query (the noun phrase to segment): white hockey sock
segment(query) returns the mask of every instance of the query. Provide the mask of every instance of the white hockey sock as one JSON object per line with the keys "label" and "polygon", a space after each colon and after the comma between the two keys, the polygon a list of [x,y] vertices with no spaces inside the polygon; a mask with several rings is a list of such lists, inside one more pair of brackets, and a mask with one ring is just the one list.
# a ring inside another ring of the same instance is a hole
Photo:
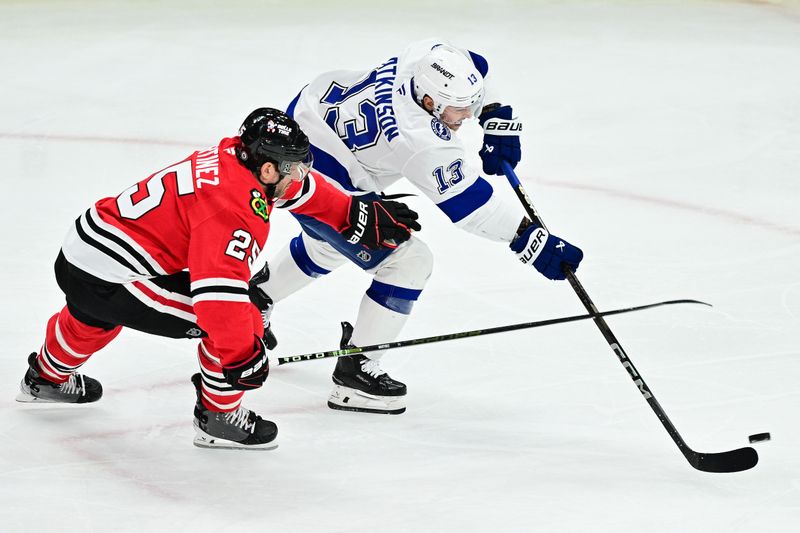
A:
{"label": "white hockey sock", "polygon": [[264,285],[266,292],[275,304],[313,282],[316,278],[307,275],[300,269],[291,255],[289,245],[283,247],[273,259],[269,261],[269,266],[270,274],[269,279]]}
{"label": "white hockey sock", "polygon": [[[381,305],[365,294],[362,299],[351,342],[356,346],[363,346],[392,341],[396,339],[408,319],[408,315],[393,311]],[[379,360],[386,351],[378,351],[363,354],[371,359]]]}

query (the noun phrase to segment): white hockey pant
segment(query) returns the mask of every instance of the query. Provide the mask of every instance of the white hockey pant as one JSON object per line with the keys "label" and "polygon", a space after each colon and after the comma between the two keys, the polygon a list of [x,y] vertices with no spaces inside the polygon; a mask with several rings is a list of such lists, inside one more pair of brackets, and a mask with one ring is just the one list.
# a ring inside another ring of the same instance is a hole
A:
{"label": "white hockey pant", "polygon": [[[410,240],[400,246],[375,267],[365,271],[373,275],[373,282],[362,298],[351,342],[358,347],[395,340],[399,334],[432,272],[433,258],[429,248],[424,242],[412,236]],[[265,288],[268,295],[277,303],[315,280],[321,273],[335,270],[349,260],[325,241],[317,240],[301,232],[300,238],[307,254],[303,260],[308,263],[300,266],[292,256],[289,243],[269,262],[270,276]],[[372,352],[367,355],[372,359],[379,359],[384,352]],[[306,274],[313,270],[313,275]]]}

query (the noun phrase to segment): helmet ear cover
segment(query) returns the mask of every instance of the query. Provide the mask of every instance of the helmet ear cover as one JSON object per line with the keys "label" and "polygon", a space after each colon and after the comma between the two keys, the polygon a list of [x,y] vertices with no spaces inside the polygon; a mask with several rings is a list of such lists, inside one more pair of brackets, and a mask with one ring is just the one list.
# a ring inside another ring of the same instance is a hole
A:
{"label": "helmet ear cover", "polygon": [[470,108],[474,117],[480,114],[483,102],[484,92],[484,81],[482,76],[471,60],[458,50],[450,46],[442,44],[436,46],[416,64],[414,71],[413,84],[418,104],[422,105],[424,96],[429,96],[433,102],[434,106],[432,112],[439,119],[447,106],[458,108]]}

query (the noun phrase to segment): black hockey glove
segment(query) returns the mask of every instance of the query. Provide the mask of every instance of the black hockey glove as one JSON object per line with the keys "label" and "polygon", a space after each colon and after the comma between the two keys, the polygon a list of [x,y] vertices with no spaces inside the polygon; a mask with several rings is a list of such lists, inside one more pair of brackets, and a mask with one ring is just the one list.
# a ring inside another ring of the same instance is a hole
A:
{"label": "black hockey glove", "polygon": [[263,268],[252,277],[249,284],[249,297],[251,301],[259,310],[261,314],[264,331],[262,339],[267,349],[272,351],[277,345],[277,340],[271,329],[270,320],[270,316],[274,306],[272,299],[268,296],[264,289],[261,285],[267,282],[269,278],[269,273],[268,264],[265,264]]}
{"label": "black hockey glove", "polygon": [[411,238],[411,230],[418,231],[422,228],[417,221],[419,215],[402,202],[376,199],[376,200],[353,196],[351,202],[348,219],[348,225],[341,233],[346,240],[353,244],[360,244],[369,249],[386,248],[392,249]]}
{"label": "black hockey glove", "polygon": [[222,372],[225,379],[228,384],[235,389],[245,391],[259,388],[267,378],[269,373],[269,363],[265,345],[261,338],[254,336],[255,340],[254,344],[253,353],[249,358],[235,365],[223,367]]}

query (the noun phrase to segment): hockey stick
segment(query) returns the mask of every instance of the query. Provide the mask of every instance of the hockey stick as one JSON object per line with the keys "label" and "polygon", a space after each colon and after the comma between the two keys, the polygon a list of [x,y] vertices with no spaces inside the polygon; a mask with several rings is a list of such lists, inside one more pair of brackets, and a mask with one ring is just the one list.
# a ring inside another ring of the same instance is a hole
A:
{"label": "hockey stick", "polygon": [[[568,281],[608,343],[666,430],[690,464],[695,468],[702,471],[719,473],[743,471],[754,467],[758,461],[757,451],[750,446],[719,453],[703,453],[692,450],[685,442],[639,373],[581,284],[572,270],[565,266],[564,271]],[[504,173],[531,220],[540,227],[546,228],[512,168],[505,160],[502,164]]]}
{"label": "hockey stick", "polygon": [[[277,359],[279,365],[304,361],[358,354],[381,350],[392,349],[467,338],[499,333],[540,327],[594,318],[590,313],[559,318],[515,324],[421,338],[335,350],[283,357]],[[639,311],[667,305],[682,304],[698,304],[712,306],[708,303],[691,299],[680,299],[618,309],[600,313],[601,316],[608,316]]]}

